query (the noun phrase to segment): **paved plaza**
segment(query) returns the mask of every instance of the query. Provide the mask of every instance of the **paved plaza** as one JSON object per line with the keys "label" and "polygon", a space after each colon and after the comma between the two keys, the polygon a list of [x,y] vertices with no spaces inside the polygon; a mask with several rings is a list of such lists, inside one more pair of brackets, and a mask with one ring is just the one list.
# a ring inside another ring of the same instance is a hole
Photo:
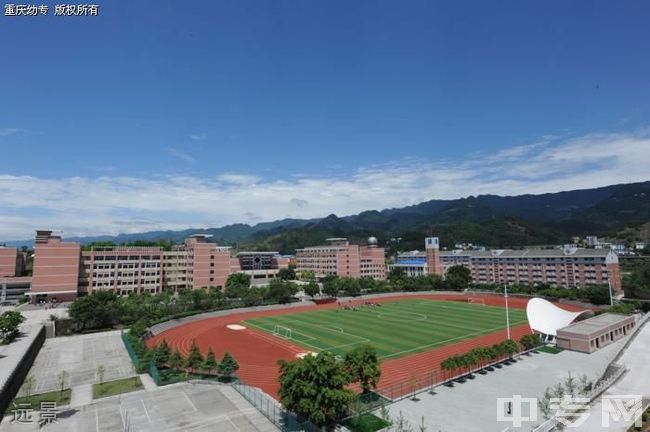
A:
{"label": "paved plaza", "polygon": [[34,414],[35,422],[31,424],[11,423],[11,418],[7,418],[0,425],[0,432],[20,432],[29,431],[52,432],[77,432],[150,431],[154,432],[177,431],[262,432],[278,432],[277,428],[264,417],[233,389],[224,385],[193,383],[182,383],[159,388],[151,391],[144,390],[98,400],[91,404],[77,408],[65,409],[57,416],[57,423],[47,424],[40,429],[37,424],[37,413]]}
{"label": "paved plaza", "polygon": [[436,394],[423,393],[418,396],[419,402],[406,399],[389,406],[390,415],[394,418],[401,414],[416,428],[421,422],[423,417],[428,430],[438,432],[494,432],[522,430],[528,431],[536,424],[541,424],[544,420],[540,412],[538,421],[525,423],[519,428],[512,427],[511,423],[497,421],[497,398],[510,398],[514,395],[520,395],[525,398],[541,398],[546,388],[562,381],[567,377],[569,370],[574,378],[585,373],[591,381],[602,375],[604,368],[614,356],[618,344],[612,344],[592,354],[565,351],[555,354],[541,352],[527,356],[522,356],[520,361],[484,375],[477,374],[475,379],[450,387],[440,386],[435,389]]}
{"label": "paved plaza", "polygon": [[119,330],[99,333],[55,338],[46,340],[33,365],[29,374],[35,377],[36,383],[34,393],[40,393],[58,389],[58,374],[62,371],[68,372],[68,381],[66,387],[74,387],[79,385],[99,382],[96,372],[99,365],[103,365],[105,369],[104,381],[110,381],[135,375],[130,359],[121,339]]}

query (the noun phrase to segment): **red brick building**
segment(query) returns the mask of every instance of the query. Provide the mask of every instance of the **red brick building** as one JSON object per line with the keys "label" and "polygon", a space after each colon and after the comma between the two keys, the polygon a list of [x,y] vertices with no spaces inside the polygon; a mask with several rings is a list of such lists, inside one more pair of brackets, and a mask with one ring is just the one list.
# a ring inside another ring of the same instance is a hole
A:
{"label": "red brick building", "polygon": [[345,238],[331,238],[325,240],[330,244],[324,245],[307,247],[296,251],[297,272],[312,271],[318,279],[328,276],[351,277],[371,277],[375,279],[385,279],[385,266],[384,249],[377,246],[377,238],[370,237],[366,246],[353,245]]}
{"label": "red brick building", "polygon": [[120,246],[98,247],[88,251],[82,251],[79,243],[62,241],[60,236],[53,235],[51,231],[36,231],[35,252],[33,278],[31,293],[34,300],[51,300],[64,301],[73,300],[79,294],[90,294],[98,290],[109,290],[121,295],[144,292],[158,293],[166,286],[174,290],[205,288],[212,286],[224,287],[228,276],[232,272],[229,248],[220,246],[208,241],[207,237],[200,235],[191,236],[183,245],[175,246],[171,251],[165,251],[158,247],[126,247]]}

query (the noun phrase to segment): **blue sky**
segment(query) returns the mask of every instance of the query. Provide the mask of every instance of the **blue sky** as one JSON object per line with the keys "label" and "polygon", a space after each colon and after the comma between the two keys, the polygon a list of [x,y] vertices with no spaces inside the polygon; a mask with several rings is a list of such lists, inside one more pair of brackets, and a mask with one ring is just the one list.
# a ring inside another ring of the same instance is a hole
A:
{"label": "blue sky", "polygon": [[0,72],[4,84],[0,99],[0,239],[31,237],[33,229],[46,226],[61,229],[68,235],[131,232],[154,229],[209,226],[292,217],[311,217],[406,205],[432,198],[451,198],[480,193],[534,193],[649,179],[650,58],[648,54],[650,3],[639,1],[607,2],[552,1],[538,2],[334,1],[176,1],[100,2],[100,17],[0,17],[0,40],[4,41]]}

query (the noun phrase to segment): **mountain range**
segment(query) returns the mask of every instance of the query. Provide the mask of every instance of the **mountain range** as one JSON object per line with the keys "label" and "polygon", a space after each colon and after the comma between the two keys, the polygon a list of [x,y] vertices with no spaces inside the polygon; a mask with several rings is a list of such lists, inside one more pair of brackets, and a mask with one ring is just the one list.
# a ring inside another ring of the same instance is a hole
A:
{"label": "mountain range", "polygon": [[[482,195],[450,200],[432,200],[408,207],[365,211],[359,214],[342,217],[331,214],[327,217],[314,219],[286,219],[252,225],[234,224],[216,228],[150,232],[109,236],[66,238],[71,241],[78,241],[85,244],[98,241],[109,241],[123,243],[139,240],[151,241],[166,240],[180,242],[191,234],[209,234],[219,244],[234,246],[238,249],[272,250],[292,254],[296,248],[322,243],[326,237],[348,237],[354,242],[362,242],[372,234],[391,250],[421,249],[425,236],[440,236],[442,246],[452,247],[455,243],[466,242],[492,247],[515,247],[529,245],[568,243],[573,236],[597,235],[631,240],[647,237],[650,226],[650,181],[638,183],[622,184],[590,189],[531,195],[508,196]],[[16,241],[6,245],[31,245],[34,241]]]}

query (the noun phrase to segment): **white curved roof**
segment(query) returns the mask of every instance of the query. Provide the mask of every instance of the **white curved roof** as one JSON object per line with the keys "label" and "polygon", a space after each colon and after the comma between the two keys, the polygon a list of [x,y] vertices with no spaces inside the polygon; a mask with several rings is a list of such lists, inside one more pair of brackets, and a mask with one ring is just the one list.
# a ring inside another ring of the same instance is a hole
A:
{"label": "white curved roof", "polygon": [[587,310],[576,312],[568,311],[558,307],[546,300],[541,298],[533,298],[528,301],[526,309],[527,316],[531,329],[544,334],[556,336],[557,330],[567,326],[582,314],[591,312]]}

